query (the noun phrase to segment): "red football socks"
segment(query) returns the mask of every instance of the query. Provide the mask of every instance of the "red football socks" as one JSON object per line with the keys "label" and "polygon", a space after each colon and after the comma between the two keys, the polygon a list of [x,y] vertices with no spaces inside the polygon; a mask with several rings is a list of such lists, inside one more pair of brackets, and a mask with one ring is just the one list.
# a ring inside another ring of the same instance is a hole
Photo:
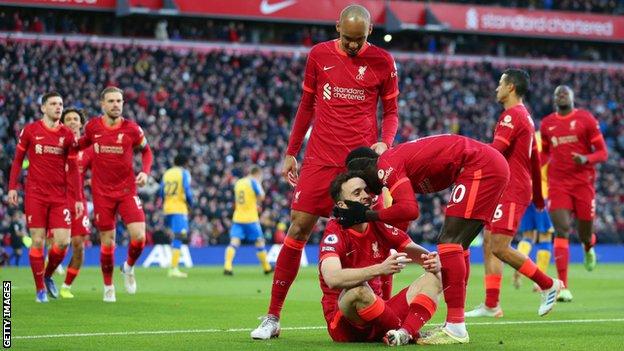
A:
{"label": "red football socks", "polygon": [[464,260],[466,269],[465,284],[467,288],[470,274],[470,249],[464,249],[463,253],[464,255]]}
{"label": "red football socks", "polygon": [[375,301],[373,304],[362,309],[357,310],[357,314],[369,325],[373,325],[382,330],[398,329],[401,325],[401,321],[391,309],[386,307],[382,298],[377,295]]}
{"label": "red football socks", "polygon": [[65,257],[67,250],[67,248],[62,249],[55,244],[54,243],[48,253],[48,262],[45,271],[44,277],[47,278],[51,277],[54,272],[59,265]]}
{"label": "red football socks", "polygon": [[114,265],[114,257],[115,245],[111,246],[101,246],[100,257],[101,268],[103,276],[104,284],[107,285],[112,285],[112,281]]}
{"label": "red football socks", "polygon": [[412,301],[409,306],[409,312],[401,327],[410,333],[410,334],[415,341],[419,336],[419,331],[423,325],[427,323],[435,313],[437,306],[436,302],[428,296],[424,294],[418,294]]}
{"label": "red football socks", "polygon": [[500,294],[502,275],[494,274],[489,275],[485,275],[485,283],[486,293],[485,306],[489,308],[494,308],[498,306]]}
{"label": "red football socks", "polygon": [[566,288],[568,287],[568,275],[569,253],[569,240],[565,238],[554,238],[554,256],[557,269],[558,273],[558,277],[563,283]]}
{"label": "red football socks", "polygon": [[44,274],[44,263],[43,248],[39,248],[31,247],[29,251],[29,259],[31,268],[33,275],[34,280],[37,291],[44,289],[44,282],[43,278]]}
{"label": "red football socks", "polygon": [[535,282],[539,286],[541,290],[545,290],[551,288],[553,284],[553,279],[551,278],[543,272],[539,270],[535,263],[528,257],[523,264],[518,270],[519,272]]}
{"label": "red football socks", "polygon": [[136,261],[140,256],[144,248],[145,244],[145,240],[141,240],[131,240],[128,249],[128,254],[127,259],[126,261],[129,266],[134,266],[136,262]]}
{"label": "red football socks", "polygon": [[278,256],[276,263],[271,294],[271,299],[268,313],[279,318],[285,300],[290,287],[297,275],[299,269],[302,252],[306,242],[293,239],[287,236]]}
{"label": "red football socks", "polygon": [[445,301],[448,307],[446,321],[449,323],[464,323],[464,315],[466,288],[465,284],[466,268],[464,258],[463,249],[460,244],[449,243],[447,244],[438,244],[437,246],[442,267],[442,282]]}
{"label": "red football socks", "polygon": [[80,269],[79,268],[77,269],[72,267],[68,267],[67,270],[65,281],[64,280],[65,285],[71,286],[75,278],[78,274]]}

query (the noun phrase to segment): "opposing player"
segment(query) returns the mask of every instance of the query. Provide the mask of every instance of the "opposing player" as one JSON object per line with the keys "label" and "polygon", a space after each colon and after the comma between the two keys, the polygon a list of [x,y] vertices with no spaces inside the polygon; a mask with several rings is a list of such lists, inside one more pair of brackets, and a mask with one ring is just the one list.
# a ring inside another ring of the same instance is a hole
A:
{"label": "opposing player", "polygon": [[[124,100],[122,90],[115,87],[107,87],[100,94],[100,102],[103,113],[101,117],[92,119],[85,125],[85,134],[79,141],[80,148],[85,148],[93,144],[92,177],[92,185],[95,225],[100,233],[101,243],[101,253],[100,260],[104,282],[103,302],[116,302],[116,296],[112,278],[114,265],[115,233],[115,221],[118,212],[126,225],[131,238],[126,261],[121,266],[126,291],[130,294],[136,294],[136,284],[134,266],[142,252],[145,244],[145,217],[140,199],[137,195],[136,187],[145,185],[152,166],[152,153],[142,130],[136,123],[122,117]],[[142,171],[134,176],[133,157],[135,148],[142,152]]]}
{"label": "opposing player", "polygon": [[186,168],[188,164],[188,157],[181,153],[174,157],[174,166],[166,171],[163,176],[161,182],[160,195],[163,200],[163,212],[165,216],[165,225],[169,233],[172,237],[172,257],[171,266],[168,272],[168,277],[187,278],[187,273],[179,271],[180,249],[182,244],[188,245],[189,241],[188,230],[189,232],[189,210],[193,205],[193,196],[191,186],[191,177],[190,173]]}
{"label": "opposing player", "polygon": [[[25,188],[25,213],[32,243],[29,252],[29,258],[35,284],[37,302],[48,302],[46,291],[53,298],[58,298],[58,291],[52,278],[53,272],[65,257],[70,240],[71,213],[67,203],[68,181],[82,186],[76,171],[68,174],[73,175],[70,180],[66,171],[67,162],[75,143],[73,134],[70,129],[59,123],[63,110],[63,100],[60,94],[53,92],[43,95],[41,102],[41,111],[44,115],[40,120],[27,124],[20,134],[15,156],[11,168],[8,197],[9,205],[18,206],[17,186],[23,160],[26,155],[29,161],[29,170]],[[48,254],[48,263],[44,270],[44,245],[47,227],[51,229],[54,239],[53,245]],[[84,210],[81,195],[77,193],[73,195],[77,201],[73,205],[77,216],[81,216]],[[70,161],[69,168],[74,167]]]}
{"label": "opposing player", "polygon": [[265,194],[261,184],[262,182],[262,172],[260,168],[256,166],[252,166],[248,175],[236,181],[234,188],[235,205],[230,232],[230,242],[225,252],[224,265],[224,275],[233,275],[233,261],[236,251],[240,246],[243,240],[251,241],[255,242],[258,259],[265,274],[270,274],[273,270],[271,266],[268,262],[264,236],[259,221],[258,207],[265,198]]}
{"label": "opposing player", "polygon": [[[295,187],[291,205],[291,224],[276,263],[268,314],[251,334],[253,339],[267,339],[278,336],[280,328],[279,321],[281,311],[289,289],[297,274],[302,251],[319,216],[327,217],[331,212],[333,204],[328,192],[331,180],[344,169],[344,160],[349,151],[360,146],[369,146],[381,154],[392,144],[398,127],[397,98],[399,93],[396,66],[390,53],[367,42],[372,27],[370,14],[363,6],[351,5],[343,9],[336,25],[339,39],[316,44],[310,51],[306,65],[302,96],[293,127],[282,171],[283,176]],[[314,123],[300,173],[298,171],[296,158],[313,119]],[[377,125],[377,107],[380,99],[383,105],[383,120],[380,134]]]}
{"label": "opposing player", "polygon": [[[67,268],[65,279],[60,291],[60,296],[64,298],[74,298],[71,288],[74,280],[78,275],[83,262],[84,248],[85,239],[90,233],[90,223],[83,188],[78,189],[74,189],[77,185],[68,181],[69,192],[68,193],[68,204],[77,201],[72,195],[79,192],[83,201],[84,213],[79,217],[72,211],[72,220],[70,232],[71,236],[72,256]],[[86,120],[86,116],[83,110],[75,108],[69,108],[64,110],[61,119],[61,123],[69,128],[77,140],[81,135],[81,130]],[[69,169],[78,172],[83,184],[86,169],[89,167],[93,152],[92,147],[81,151],[76,150],[68,160],[69,163],[76,163]]]}
{"label": "opposing player", "polygon": [[[510,180],[497,207],[492,219],[486,226],[483,245],[486,295],[485,302],[473,310],[466,313],[466,317],[503,317],[503,312],[499,303],[503,266],[504,261],[519,272],[535,282],[542,291],[555,290],[555,299],[563,286],[561,282],[553,279],[540,270],[530,258],[511,247],[512,240],[515,235],[520,220],[532,200],[538,210],[545,208],[541,187],[540,162],[534,138],[535,131],[533,121],[522,101],[529,90],[529,76],[524,70],[508,69],[501,75],[496,92],[497,100],[505,109],[500,116],[494,132],[494,139],[491,146],[503,154],[509,163],[510,173]],[[549,312],[553,306],[543,303],[538,312],[541,317]]]}
{"label": "opposing player", "polygon": [[[323,292],[322,305],[330,337],[337,342],[372,342],[384,340],[390,346],[406,345],[419,337],[419,329],[434,315],[442,286],[438,274],[440,270],[440,264],[436,252],[431,253],[413,242],[406,233],[394,227],[378,222],[362,223],[347,227],[340,225],[336,219],[329,219],[319,249],[320,286]],[[365,181],[358,177],[359,172],[346,172],[337,176],[331,185],[330,192],[337,206],[346,208],[345,201],[357,202],[366,207],[371,207],[372,197],[367,193]],[[413,261],[421,263],[427,272],[393,297],[390,293],[384,293],[381,276],[399,273],[407,262]]]}
{"label": "opposing player", "polygon": [[542,138],[543,162],[548,164],[548,183],[550,199],[549,210],[555,229],[554,250],[555,261],[559,277],[567,287],[560,295],[561,301],[572,301],[572,296],[568,283],[569,245],[569,234],[571,227],[571,216],[573,212],[577,219],[577,230],[584,249],[586,270],[591,271],[596,267],[596,256],[594,248],[596,238],[593,232],[593,220],[595,213],[595,191],[594,184],[596,177],[595,164],[607,161],[608,152],[596,118],[589,111],[574,108],[574,94],[571,88],[563,84],[554,90],[554,103],[557,111],[543,118],[540,128]]}
{"label": "opposing player", "polygon": [[454,184],[449,203],[446,209],[444,224],[437,240],[442,269],[442,281],[445,300],[448,308],[445,327],[436,329],[427,336],[418,340],[418,344],[438,344],[469,343],[469,337],[464,321],[465,296],[469,265],[468,257],[464,253],[485,223],[490,220],[509,177],[509,167],[503,156],[490,146],[465,137],[454,135],[435,135],[400,144],[379,156],[369,148],[357,148],[349,154],[346,160],[349,170],[361,170],[370,191],[379,194],[384,186],[390,189],[393,204],[385,209],[374,211],[355,203],[348,202],[349,209],[335,209],[334,213],[343,226],[370,221],[380,221],[391,224],[414,220],[419,216],[419,208],[414,193],[434,193],[448,188]]}

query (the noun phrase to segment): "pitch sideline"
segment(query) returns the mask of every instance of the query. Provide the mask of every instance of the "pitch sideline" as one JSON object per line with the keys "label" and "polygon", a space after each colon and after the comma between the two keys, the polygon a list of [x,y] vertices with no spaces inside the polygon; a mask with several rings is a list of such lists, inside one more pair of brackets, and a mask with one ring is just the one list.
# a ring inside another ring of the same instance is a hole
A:
{"label": "pitch sideline", "polygon": [[[53,338],[78,337],[122,336],[147,335],[194,333],[207,333],[228,332],[232,333],[239,332],[249,332],[254,329],[248,328],[234,328],[232,329],[199,329],[177,330],[143,331],[139,331],[88,333],[47,334],[43,335],[13,336],[13,339],[38,339]],[[624,322],[624,318],[614,318],[612,319],[589,319],[567,320],[546,320],[524,321],[508,321],[486,322],[478,322],[470,323],[469,326],[503,325],[540,324],[579,323]],[[305,326],[303,327],[288,327],[280,328],[283,330],[316,330],[325,329],[327,326]]]}

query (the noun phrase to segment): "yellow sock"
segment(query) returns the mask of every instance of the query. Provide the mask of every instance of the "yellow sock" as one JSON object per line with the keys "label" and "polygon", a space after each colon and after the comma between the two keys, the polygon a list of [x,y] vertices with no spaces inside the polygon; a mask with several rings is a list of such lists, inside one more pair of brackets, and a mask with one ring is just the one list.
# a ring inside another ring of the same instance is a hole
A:
{"label": "yellow sock", "polygon": [[266,250],[263,249],[263,250],[257,252],[256,254],[259,261],[265,272],[266,271],[270,271],[271,269],[271,267],[267,259],[267,254]]}
{"label": "yellow sock", "polygon": [[232,263],[236,252],[236,250],[233,246],[229,246],[226,248],[225,255],[224,270],[230,271],[234,268],[233,267]]}
{"label": "yellow sock", "polygon": [[550,250],[538,250],[536,256],[536,262],[538,267],[542,272],[546,273],[549,266],[551,255],[551,254]]}
{"label": "yellow sock", "polygon": [[180,256],[180,249],[173,249],[172,252],[172,256],[171,267],[174,268],[178,268]]}
{"label": "yellow sock", "polygon": [[517,250],[521,253],[526,256],[530,256],[529,255],[532,249],[532,245],[529,241],[523,240],[518,243]]}

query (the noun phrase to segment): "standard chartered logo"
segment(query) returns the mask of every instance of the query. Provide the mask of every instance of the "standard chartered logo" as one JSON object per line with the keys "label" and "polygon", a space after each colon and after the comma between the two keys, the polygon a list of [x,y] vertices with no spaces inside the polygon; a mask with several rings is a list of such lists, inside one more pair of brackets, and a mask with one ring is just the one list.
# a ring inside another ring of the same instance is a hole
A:
{"label": "standard chartered logo", "polygon": [[337,86],[333,87],[327,82],[323,87],[323,100],[330,100],[333,98],[352,100],[363,101],[365,100],[365,90],[363,89],[352,88],[338,87]]}
{"label": "standard chartered logo", "polygon": [[329,83],[326,83],[323,87],[323,99],[326,100],[331,100],[331,93],[332,89]]}

